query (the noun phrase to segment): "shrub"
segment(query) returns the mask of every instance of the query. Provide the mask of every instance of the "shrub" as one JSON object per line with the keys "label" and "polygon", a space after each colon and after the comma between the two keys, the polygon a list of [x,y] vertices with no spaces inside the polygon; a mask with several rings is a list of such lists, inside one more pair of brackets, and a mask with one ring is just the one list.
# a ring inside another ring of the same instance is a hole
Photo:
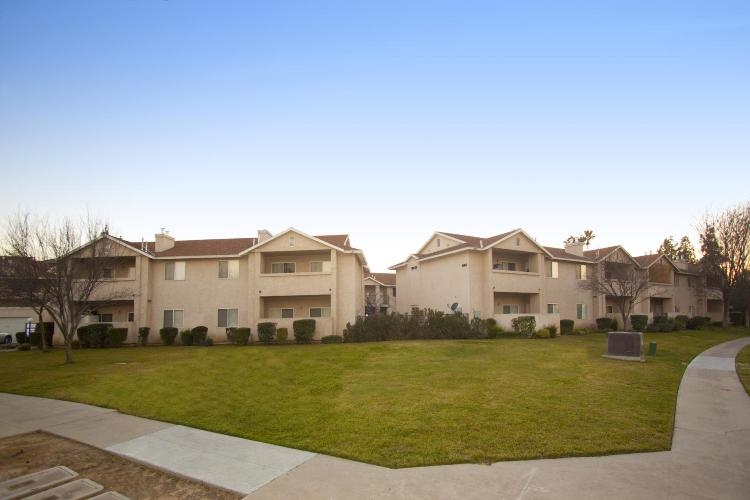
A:
{"label": "shrub", "polygon": [[91,348],[103,348],[108,346],[108,331],[113,326],[109,323],[94,323],[88,325],[88,341]]}
{"label": "shrub", "polygon": [[311,343],[315,332],[315,319],[302,319],[293,321],[293,330],[296,343]]}
{"label": "shrub", "polygon": [[258,323],[257,328],[258,341],[266,344],[270,344],[274,339],[277,333],[276,328],[277,323],[269,322],[261,322],[263,323]]}
{"label": "shrub", "polygon": [[600,317],[600,318],[596,318],[596,323],[597,329],[602,330],[610,330],[611,328],[612,323],[609,317]]}
{"label": "shrub", "polygon": [[338,335],[329,335],[327,336],[323,336],[321,339],[321,343],[325,344],[342,343],[343,341],[343,337]]}
{"label": "shrub", "polygon": [[701,330],[707,323],[704,317],[696,316],[689,318],[686,324],[686,328],[689,330]]}
{"label": "shrub", "polygon": [[536,329],[536,321],[534,316],[518,316],[512,320],[512,326],[515,331],[529,338],[533,336]]}
{"label": "shrub", "polygon": [[650,324],[645,328],[645,332],[650,333],[660,332],[659,326],[654,324]]}
{"label": "shrub", "polygon": [[648,323],[648,315],[631,315],[630,318],[631,326],[633,331],[643,331],[646,327]]}
{"label": "shrub", "polygon": [[538,338],[542,339],[546,339],[551,337],[550,331],[548,329],[544,328],[536,332],[535,337]]}
{"label": "shrub", "polygon": [[20,351],[30,351],[31,349],[31,344],[27,343],[19,345],[17,349]]}
{"label": "shrub", "polygon": [[179,336],[180,334],[180,339],[181,345],[186,346],[192,346],[193,344],[193,340],[194,340],[192,332],[190,329],[185,329],[180,331]]}
{"label": "shrub", "polygon": [[657,328],[658,328],[659,332],[671,332],[675,330],[675,324],[673,320],[668,319],[667,321],[663,321],[659,323],[656,324]]}
{"label": "shrub", "polygon": [[618,320],[614,318],[611,318],[610,321],[611,321],[611,325],[610,327],[612,331],[618,331]]}
{"label": "shrub", "polygon": [[503,332],[503,331],[502,327],[501,327],[495,323],[494,325],[490,325],[488,328],[488,338],[498,338]]}
{"label": "shrub", "polygon": [[78,339],[74,339],[71,344],[72,349],[79,349],[81,348],[81,344],[79,340]]}
{"label": "shrub", "polygon": [[487,325],[488,329],[494,326],[497,326],[497,321],[493,318],[488,318],[485,320]]}
{"label": "shrub", "polygon": [[573,334],[574,328],[574,320],[562,319],[564,320],[560,320],[560,334],[563,335],[569,335]]}
{"label": "shrub", "polygon": [[226,335],[228,343],[234,343],[234,332],[236,331],[236,327],[227,327],[225,330]]}
{"label": "shrub", "polygon": [[276,329],[276,339],[278,343],[285,343],[288,339],[288,329],[284,327]]}
{"label": "shrub", "polygon": [[87,348],[91,347],[89,340],[89,328],[87,324],[86,326],[82,326],[77,328],[76,334],[82,348]]}
{"label": "shrub", "polygon": [[593,329],[582,327],[578,327],[580,328],[575,328],[573,332],[573,335],[587,335],[595,332],[594,331]]}
{"label": "shrub", "polygon": [[197,326],[192,329],[193,345],[203,345],[207,337],[208,329],[206,326]]}
{"label": "shrub", "polygon": [[[35,323],[35,331],[30,333],[29,337],[29,343],[33,346],[41,348],[42,347],[40,334],[41,330],[41,323]],[[54,333],[54,322],[44,322],[46,346],[52,346],[53,335]]]}
{"label": "shrub", "polygon": [[140,327],[138,330],[138,343],[143,346],[147,345],[148,343],[148,339],[150,332],[150,328],[148,327]]}
{"label": "shrub", "polygon": [[15,335],[16,341],[18,345],[28,343],[28,337],[25,332],[17,332]]}
{"label": "shrub", "polygon": [[235,328],[233,331],[233,340],[236,345],[247,345],[251,337],[251,328]]}
{"label": "shrub", "polygon": [[419,311],[409,315],[391,314],[379,314],[358,318],[353,324],[349,322],[343,332],[344,342],[363,342],[397,340],[426,339],[449,339],[486,338],[501,332],[493,327],[497,327],[496,322],[474,318],[470,321],[466,315],[442,312],[428,309]]}
{"label": "shrub", "polygon": [[552,324],[552,325],[545,326],[544,328],[549,331],[550,337],[553,338],[557,337],[557,325]]}
{"label": "shrub", "polygon": [[173,345],[176,338],[178,334],[178,329],[175,327],[167,327],[160,329],[159,333],[161,341],[163,345]]}
{"label": "shrub", "polygon": [[211,337],[207,337],[202,341],[201,345],[206,346],[213,346],[214,344],[213,340]]}
{"label": "shrub", "polygon": [[677,315],[673,320],[674,324],[674,328],[676,331],[685,330],[689,319],[690,318],[686,315]]}
{"label": "shrub", "polygon": [[128,330],[127,328],[111,328],[106,332],[107,338],[107,347],[121,347],[124,342],[127,338]]}
{"label": "shrub", "polygon": [[712,321],[710,324],[715,327],[723,327],[723,322],[721,321]]}

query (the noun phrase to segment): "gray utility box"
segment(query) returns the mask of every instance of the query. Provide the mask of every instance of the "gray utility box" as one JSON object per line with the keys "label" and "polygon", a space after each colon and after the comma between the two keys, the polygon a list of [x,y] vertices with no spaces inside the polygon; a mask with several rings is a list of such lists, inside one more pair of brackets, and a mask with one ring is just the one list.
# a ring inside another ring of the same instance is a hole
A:
{"label": "gray utility box", "polygon": [[643,343],[643,334],[640,332],[608,332],[607,337],[607,353],[603,356],[607,358],[630,361],[636,361],[645,362],[644,348]]}

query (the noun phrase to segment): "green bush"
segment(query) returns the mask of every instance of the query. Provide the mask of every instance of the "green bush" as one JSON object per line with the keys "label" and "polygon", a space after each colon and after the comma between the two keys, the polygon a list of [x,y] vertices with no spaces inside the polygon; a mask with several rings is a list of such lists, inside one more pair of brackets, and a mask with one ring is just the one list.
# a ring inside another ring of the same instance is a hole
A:
{"label": "green bush", "polygon": [[180,330],[179,336],[180,334],[180,341],[182,346],[192,346],[193,344],[193,340],[194,340],[192,331],[189,329],[185,329],[181,331]]}
{"label": "green bush", "polygon": [[574,320],[562,319],[564,320],[560,320],[560,334],[563,335],[569,335],[573,334],[574,330]]}
{"label": "green bush", "polygon": [[23,344],[21,344],[16,348],[20,351],[30,351],[31,349],[31,344],[27,343]]}
{"label": "green bush", "polygon": [[276,339],[278,343],[285,343],[288,339],[288,329],[284,327],[276,329]]}
{"label": "green bush", "polygon": [[15,335],[16,341],[18,345],[28,343],[28,337],[25,332],[17,332]]}
{"label": "green bush", "polygon": [[655,323],[655,325],[658,329],[659,332],[667,333],[665,332],[671,332],[675,330],[675,324],[673,320],[669,319],[668,320],[659,322],[660,323]]}
{"label": "green bush", "polygon": [[147,345],[148,343],[148,339],[150,332],[150,328],[148,327],[140,327],[138,330],[138,343],[143,346]]}
{"label": "green bush", "polygon": [[674,325],[674,329],[677,331],[685,330],[689,319],[690,318],[686,315],[678,315],[673,319]]}
{"label": "green bush", "polygon": [[74,339],[71,344],[72,349],[76,349],[76,350],[81,348],[81,344],[79,340],[78,339]]}
{"label": "green bush", "polygon": [[207,337],[208,329],[206,326],[197,326],[192,329],[193,345],[203,345]]}
{"label": "green bush", "polygon": [[127,338],[128,330],[127,328],[111,328],[106,332],[107,338],[107,347],[121,347],[124,342]]}
{"label": "green bush", "polygon": [[237,328],[235,327],[227,327],[225,330],[226,335],[228,343],[234,343],[234,332],[235,332]]}
{"label": "green bush", "polygon": [[610,330],[611,328],[611,322],[610,318],[606,317],[599,317],[601,318],[596,318],[596,323],[597,329],[602,330]]}
{"label": "green bush", "polygon": [[321,343],[325,344],[342,343],[343,341],[343,337],[338,335],[329,335],[327,336],[323,336],[321,339]]}
{"label": "green bush", "polygon": [[272,343],[277,333],[276,328],[277,323],[269,322],[261,322],[263,323],[258,323],[257,328],[258,341],[263,343],[268,344]]}
{"label": "green bush", "polygon": [[496,324],[488,326],[488,338],[494,339],[500,337],[503,332],[503,328]]}
{"label": "green bush", "polygon": [[714,321],[710,322],[711,326],[718,327],[723,327],[723,321]]}
{"label": "green bush", "polygon": [[[40,334],[41,330],[41,323],[35,323],[35,331],[30,333],[29,338],[29,343],[33,346],[41,348],[42,347]],[[44,322],[46,346],[52,346],[54,331],[54,322]]]}
{"label": "green bush", "polygon": [[236,345],[247,345],[251,337],[251,328],[235,328],[233,331],[233,340]]}
{"label": "green bush", "polygon": [[348,323],[343,332],[344,342],[363,342],[397,340],[430,339],[451,339],[486,338],[500,332],[492,327],[498,325],[494,322],[474,318],[470,321],[466,315],[449,313],[428,309],[419,311],[414,314],[403,315],[399,314],[379,314],[358,318],[355,323]]}
{"label": "green bush", "polygon": [[595,332],[595,330],[588,328],[582,327],[578,327],[580,328],[575,328],[573,331],[573,335],[587,335]]}
{"label": "green bush", "polygon": [[648,315],[631,315],[630,318],[631,327],[633,331],[638,331],[643,332],[646,327],[648,323]]}
{"label": "green bush", "polygon": [[159,332],[161,341],[163,345],[173,345],[176,338],[178,334],[178,329],[175,327],[163,327]]}
{"label": "green bush", "polygon": [[84,326],[77,327],[76,334],[77,338],[80,342],[81,348],[90,348],[88,324]]}
{"label": "green bush", "polygon": [[548,329],[551,338],[556,338],[557,336],[557,325],[552,324],[544,327],[547,331]]}
{"label": "green bush", "polygon": [[108,346],[108,332],[112,327],[111,323],[93,323],[88,325],[88,341],[91,348],[103,348]]}
{"label": "green bush", "polygon": [[660,329],[658,325],[654,324],[650,324],[646,326],[645,331],[645,332],[650,333],[655,333],[660,331]]}
{"label": "green bush", "polygon": [[302,319],[293,321],[293,330],[296,343],[311,343],[315,333],[315,328],[316,324],[314,319]]}
{"label": "green bush", "polygon": [[533,336],[536,329],[536,321],[534,316],[518,316],[512,320],[512,327],[516,332],[529,338]]}
{"label": "green bush", "polygon": [[210,337],[206,337],[202,342],[202,344],[200,345],[207,346],[213,346],[214,344],[213,339]]}
{"label": "green bush", "polygon": [[538,338],[543,339],[547,339],[551,337],[551,334],[549,330],[545,328],[539,330],[535,333],[535,337]]}

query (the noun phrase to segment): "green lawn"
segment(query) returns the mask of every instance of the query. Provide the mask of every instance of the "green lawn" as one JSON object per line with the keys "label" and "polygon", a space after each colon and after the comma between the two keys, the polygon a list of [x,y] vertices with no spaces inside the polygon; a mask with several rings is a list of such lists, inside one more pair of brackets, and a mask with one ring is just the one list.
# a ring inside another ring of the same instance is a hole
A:
{"label": "green lawn", "polygon": [[736,369],[740,379],[748,395],[750,395],[750,345],[744,347],[736,357]]}
{"label": "green lawn", "polygon": [[449,341],[413,341],[361,344],[290,346],[157,347],[75,351],[75,365],[63,366],[63,353],[19,352],[0,354],[0,391],[78,401],[118,409],[122,412],[392,467],[661,450],[670,448],[677,387],[687,363],[703,349],[750,333],[742,329],[651,334],[645,339],[658,341],[658,355],[644,364],[604,359],[605,335],[536,340],[516,339]]}

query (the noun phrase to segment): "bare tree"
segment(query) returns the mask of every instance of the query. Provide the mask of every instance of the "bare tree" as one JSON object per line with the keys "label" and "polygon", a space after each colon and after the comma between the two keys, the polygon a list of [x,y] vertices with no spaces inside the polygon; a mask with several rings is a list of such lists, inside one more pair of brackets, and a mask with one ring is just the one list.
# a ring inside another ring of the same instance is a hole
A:
{"label": "bare tree", "polygon": [[739,292],[750,263],[750,203],[744,203],[719,214],[707,215],[700,224],[698,229],[700,237],[702,254],[701,263],[707,279],[707,285],[721,290],[723,302],[723,326],[729,326],[729,305],[733,295]]}
{"label": "bare tree", "polygon": [[621,316],[623,328],[627,328],[627,323],[636,305],[648,299],[652,293],[659,293],[654,284],[650,282],[648,270],[641,268],[634,263],[618,253],[614,253],[610,260],[601,262],[589,276],[587,280],[579,282],[579,287],[609,298],[613,301]]}
{"label": "bare tree", "polygon": [[15,289],[26,291],[29,305],[49,314],[57,326],[65,342],[66,363],[72,363],[72,343],[77,329],[84,317],[90,315],[95,308],[117,298],[118,294],[101,286],[108,280],[104,270],[111,268],[111,259],[115,257],[119,246],[108,237],[106,227],[100,222],[89,218],[76,223],[67,218],[57,225],[52,225],[27,213],[20,213],[8,219],[4,244],[6,253],[19,263],[14,270]]}

